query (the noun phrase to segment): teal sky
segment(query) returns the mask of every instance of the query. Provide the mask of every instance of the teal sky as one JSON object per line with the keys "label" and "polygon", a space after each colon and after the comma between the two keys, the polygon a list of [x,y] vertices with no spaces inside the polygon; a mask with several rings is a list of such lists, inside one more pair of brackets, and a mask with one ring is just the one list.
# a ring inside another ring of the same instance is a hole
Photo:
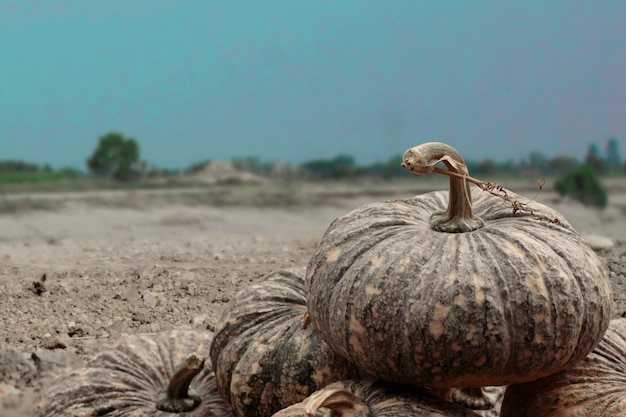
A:
{"label": "teal sky", "polygon": [[83,168],[100,135],[115,130],[137,139],[143,160],[162,167],[178,167],[204,160],[248,156],[299,162],[348,152],[364,163],[382,160],[424,141],[444,141],[456,147],[467,159],[519,159],[536,150],[550,156],[562,154],[583,158],[591,141],[604,148],[608,137],[618,137],[622,151],[626,146],[626,0],[433,1],[429,0],[110,0],[97,2],[81,0],[0,0],[0,158]]}

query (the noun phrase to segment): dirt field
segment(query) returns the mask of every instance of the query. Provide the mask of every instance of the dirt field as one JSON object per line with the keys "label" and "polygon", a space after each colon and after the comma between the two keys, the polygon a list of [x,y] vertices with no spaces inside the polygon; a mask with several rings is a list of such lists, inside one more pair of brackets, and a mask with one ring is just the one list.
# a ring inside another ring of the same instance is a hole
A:
{"label": "dirt field", "polygon": [[[333,219],[366,202],[413,196],[406,189],[382,191],[371,193],[338,193],[315,199],[314,204],[264,204],[261,208],[248,205],[221,205],[177,203],[175,198],[158,204],[144,196],[119,194],[117,199],[128,204],[91,204],[71,196],[42,197],[65,203],[50,210],[31,210],[0,213],[0,393],[0,415],[4,417],[27,417],[38,393],[56,376],[71,368],[80,366],[97,352],[128,334],[153,333],[174,328],[213,329],[224,305],[237,290],[262,276],[280,269],[305,266],[323,232]],[[626,193],[612,193],[610,206],[601,212],[561,199],[549,192],[543,192],[537,200],[558,209],[582,234],[593,234],[612,239],[614,248],[600,252],[610,266],[618,303],[616,315],[625,311],[623,283],[626,279]]]}

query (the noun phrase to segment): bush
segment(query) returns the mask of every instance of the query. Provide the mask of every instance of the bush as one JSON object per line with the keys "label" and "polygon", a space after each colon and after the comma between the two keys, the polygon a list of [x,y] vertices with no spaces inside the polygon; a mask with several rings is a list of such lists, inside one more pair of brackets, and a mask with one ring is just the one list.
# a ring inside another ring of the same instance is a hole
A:
{"label": "bush", "polygon": [[598,177],[594,169],[589,165],[585,163],[580,165],[575,169],[557,180],[555,184],[556,189],[561,196],[565,195],[570,196],[586,205],[602,208],[606,207],[608,200],[607,194]]}

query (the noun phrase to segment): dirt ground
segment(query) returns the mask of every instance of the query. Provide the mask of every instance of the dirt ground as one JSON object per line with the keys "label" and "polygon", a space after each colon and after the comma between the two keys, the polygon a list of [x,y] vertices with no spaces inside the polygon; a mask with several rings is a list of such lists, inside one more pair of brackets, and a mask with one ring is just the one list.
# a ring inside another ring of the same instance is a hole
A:
{"label": "dirt ground", "polygon": [[[72,368],[80,366],[97,352],[129,334],[154,333],[174,328],[213,329],[224,305],[239,289],[262,276],[281,269],[305,266],[323,232],[333,219],[366,202],[411,195],[368,196],[351,195],[313,206],[221,207],[172,204],[129,208],[99,207],[72,202],[56,210],[37,210],[0,215],[0,392],[0,415],[4,417],[27,417],[38,394],[55,377]],[[539,200],[559,210],[581,233],[599,235],[612,240],[614,247],[598,253],[607,260],[616,290],[616,315],[625,311],[626,251],[626,193],[611,195],[611,205],[601,213],[545,192]]]}

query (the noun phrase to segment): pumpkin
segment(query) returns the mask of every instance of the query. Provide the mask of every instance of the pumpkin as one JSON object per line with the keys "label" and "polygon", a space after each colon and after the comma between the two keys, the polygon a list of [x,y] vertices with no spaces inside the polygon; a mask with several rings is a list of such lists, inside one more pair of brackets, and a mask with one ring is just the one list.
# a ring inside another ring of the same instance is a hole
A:
{"label": "pumpkin", "polygon": [[452,391],[450,398],[453,402],[474,410],[484,410],[487,415],[499,416],[499,411],[503,395],[506,387],[476,387],[460,388]]}
{"label": "pumpkin", "polygon": [[[412,198],[366,204],[334,220],[327,229],[307,267],[306,286],[307,305],[312,324],[334,350],[355,364],[382,379],[421,386],[441,387],[476,387],[524,382],[554,373],[584,358],[600,340],[609,323],[612,303],[611,286],[605,266],[577,231],[555,210],[495,185],[471,179],[461,156],[450,146],[439,143],[427,143],[405,151],[403,166],[413,173],[440,172],[450,176],[450,190],[429,192]],[[436,167],[442,161],[448,169]]]}
{"label": "pumpkin", "polygon": [[361,381],[341,381],[333,383],[314,393],[302,402],[290,406],[276,413],[273,417],[328,417],[332,416],[353,417],[375,417],[379,416],[410,417],[480,417],[476,413],[459,405],[436,396],[425,390],[409,389],[381,381],[363,380]]}
{"label": "pumpkin", "polygon": [[217,324],[210,355],[215,368],[218,387],[223,396],[231,403],[237,416],[270,416],[275,412],[287,406],[300,401],[316,390],[336,380],[361,377],[355,367],[332,351],[311,326],[305,327],[306,305],[304,297],[304,275],[283,271],[271,274],[260,281],[240,291],[226,306]]}
{"label": "pumpkin", "polygon": [[585,359],[557,373],[535,381],[508,386],[505,394],[501,410],[501,417],[546,417],[550,416],[569,417],[610,417],[626,415],[626,318],[613,319],[601,342]]}
{"label": "pumpkin", "polygon": [[116,345],[99,353],[83,367],[75,369],[53,381],[42,394],[34,406],[34,417],[83,416],[101,416],[120,417],[124,416],[149,417],[185,416],[189,417],[220,416],[233,416],[231,408],[220,396],[211,366],[205,362],[213,334],[207,331],[196,331],[176,330],[152,335],[134,335],[123,339]]}

